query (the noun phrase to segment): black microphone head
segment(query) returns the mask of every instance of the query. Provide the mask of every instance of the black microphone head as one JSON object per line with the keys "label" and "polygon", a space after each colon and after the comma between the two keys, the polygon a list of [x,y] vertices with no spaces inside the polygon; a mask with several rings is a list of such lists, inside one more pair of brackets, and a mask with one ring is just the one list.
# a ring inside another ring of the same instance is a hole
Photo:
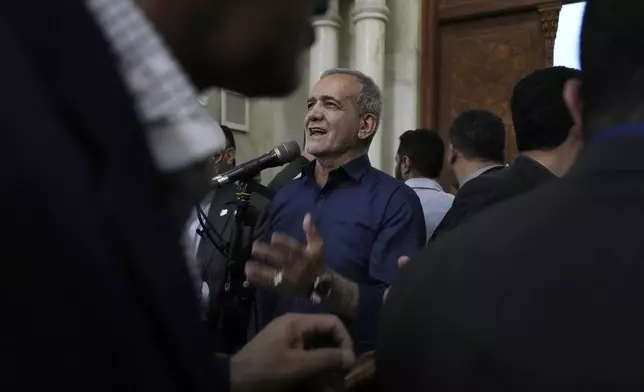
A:
{"label": "black microphone head", "polygon": [[273,152],[274,151],[279,160],[281,164],[284,164],[292,161],[301,155],[301,149],[296,141],[289,141],[280,144],[274,148]]}

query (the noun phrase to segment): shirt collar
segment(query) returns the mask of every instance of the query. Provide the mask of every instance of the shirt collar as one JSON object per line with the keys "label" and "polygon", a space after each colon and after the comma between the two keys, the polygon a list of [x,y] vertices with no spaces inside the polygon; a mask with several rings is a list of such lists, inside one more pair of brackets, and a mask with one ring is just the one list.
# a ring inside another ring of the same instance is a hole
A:
{"label": "shirt collar", "polygon": [[442,187],[436,180],[428,178],[418,177],[420,178],[412,178],[406,181],[405,184],[412,188],[416,189],[420,188],[421,189],[430,189],[443,192],[444,190]]}
{"label": "shirt collar", "polygon": [[460,186],[461,187],[466,183],[471,180],[478,177],[488,171],[494,168],[505,167],[508,165],[496,164],[492,164],[494,165],[487,166],[479,169],[470,175]]}
{"label": "shirt collar", "polygon": [[[332,171],[329,176],[334,175],[334,173],[344,172],[355,181],[359,181],[368,169],[372,167],[369,159],[367,153]],[[317,160],[313,160],[308,164],[303,167],[302,172],[302,177],[314,178],[314,171],[316,164]]]}

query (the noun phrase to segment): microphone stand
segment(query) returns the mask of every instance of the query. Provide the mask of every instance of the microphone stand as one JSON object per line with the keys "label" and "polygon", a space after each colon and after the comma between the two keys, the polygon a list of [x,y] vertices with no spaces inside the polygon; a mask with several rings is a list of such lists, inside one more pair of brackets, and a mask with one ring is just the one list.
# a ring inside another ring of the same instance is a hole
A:
{"label": "microphone stand", "polygon": [[236,207],[234,225],[232,232],[232,236],[229,246],[228,260],[225,269],[225,281],[222,287],[223,292],[221,297],[223,301],[221,312],[219,352],[226,354],[233,354],[243,347],[247,342],[247,336],[254,297],[254,289],[246,280],[244,268],[246,261],[251,257],[253,237],[253,231],[257,218],[257,214],[252,212],[250,201],[249,179],[238,182],[236,197]]}

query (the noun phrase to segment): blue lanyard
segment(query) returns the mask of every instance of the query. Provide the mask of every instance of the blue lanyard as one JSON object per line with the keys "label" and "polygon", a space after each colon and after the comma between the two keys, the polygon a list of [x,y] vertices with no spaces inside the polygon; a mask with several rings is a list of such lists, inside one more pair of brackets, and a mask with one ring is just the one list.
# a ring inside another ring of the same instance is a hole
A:
{"label": "blue lanyard", "polygon": [[639,135],[644,136],[644,123],[630,123],[628,124],[624,124],[601,130],[591,137],[590,142],[592,144],[599,143],[616,138],[623,136],[628,136]]}

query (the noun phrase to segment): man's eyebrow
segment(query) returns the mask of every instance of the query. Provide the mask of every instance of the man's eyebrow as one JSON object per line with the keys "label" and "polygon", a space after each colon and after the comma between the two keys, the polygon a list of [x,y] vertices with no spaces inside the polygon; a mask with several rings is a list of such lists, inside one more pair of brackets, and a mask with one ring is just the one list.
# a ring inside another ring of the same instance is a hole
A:
{"label": "man's eyebrow", "polygon": [[335,97],[328,95],[321,95],[316,97],[311,97],[310,96],[309,101],[314,100],[331,101],[340,102],[341,100]]}
{"label": "man's eyebrow", "polygon": [[330,101],[333,102],[338,105],[342,105],[342,101],[338,99],[335,97],[328,95],[321,95],[319,96],[313,96],[308,98],[307,101],[307,105],[310,105],[315,102],[319,101],[326,102]]}

